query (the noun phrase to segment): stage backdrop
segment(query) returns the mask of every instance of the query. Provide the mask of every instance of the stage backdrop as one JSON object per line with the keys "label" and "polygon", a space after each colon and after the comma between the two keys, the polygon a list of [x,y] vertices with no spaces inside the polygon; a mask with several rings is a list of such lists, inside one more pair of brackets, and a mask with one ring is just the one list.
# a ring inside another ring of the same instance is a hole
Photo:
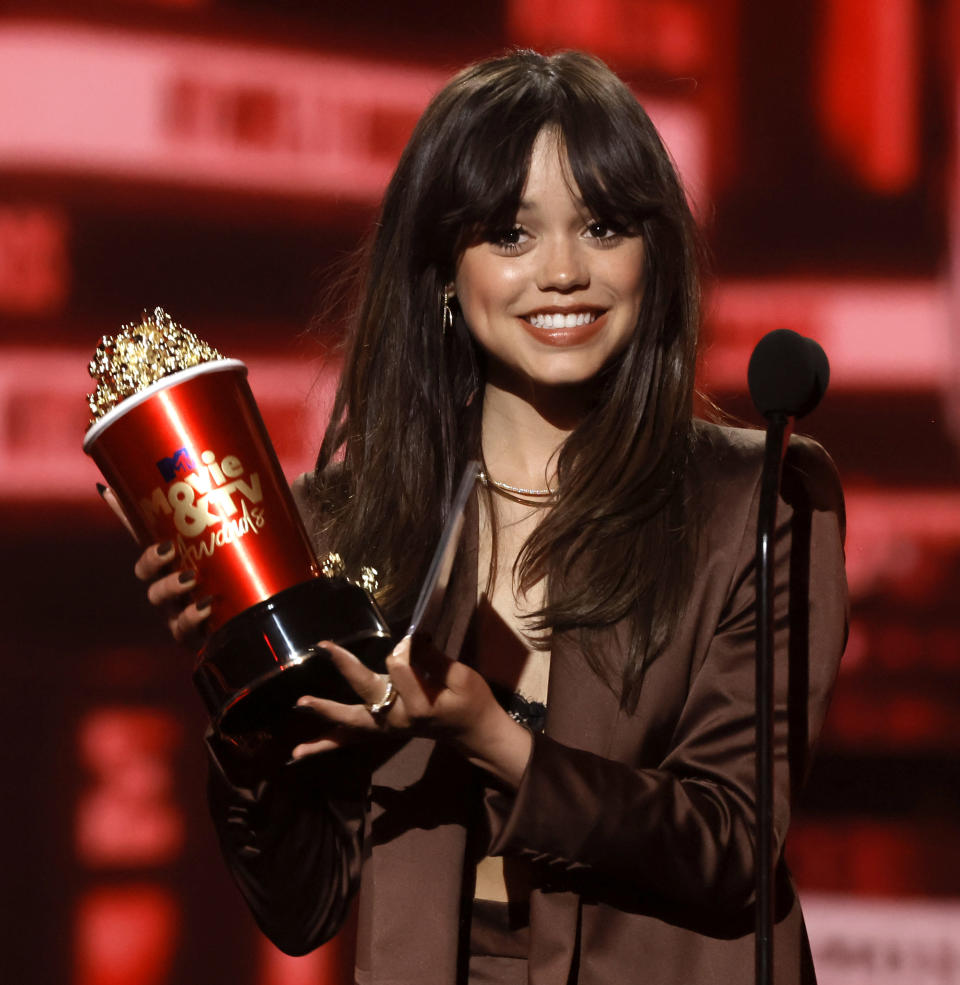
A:
{"label": "stage backdrop", "polygon": [[830,393],[804,427],[834,455],[847,490],[852,632],[822,747],[787,848],[805,903],[821,985],[955,985],[960,982],[960,626],[956,599],[960,596],[960,360],[957,331],[960,270],[960,172],[955,155],[960,12],[952,0],[507,0],[458,5],[432,0],[90,0],[8,0],[0,17],[0,531],[5,565],[0,704],[5,785],[0,833],[5,849],[0,976],[19,985],[341,985],[349,980],[350,931],[311,956],[288,959],[261,938],[220,863],[204,807],[203,714],[190,682],[191,657],[171,644],[131,574],[135,548],[94,493],[96,471],[79,449],[87,423],[85,366],[99,338],[158,304],[228,355],[243,358],[289,478],[312,466],[335,384],[344,300],[330,287],[344,278],[407,136],[431,93],[460,65],[511,46],[588,49],[608,60],[644,100],[675,156],[713,252],[700,384],[729,412],[755,422],[744,387],[747,357],[762,333],[787,326],[821,341],[834,367]]}

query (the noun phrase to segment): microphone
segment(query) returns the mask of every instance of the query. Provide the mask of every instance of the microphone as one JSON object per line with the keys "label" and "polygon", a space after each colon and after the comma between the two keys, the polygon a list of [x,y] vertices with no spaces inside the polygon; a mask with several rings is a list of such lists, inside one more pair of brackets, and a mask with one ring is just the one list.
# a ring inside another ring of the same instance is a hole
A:
{"label": "microphone", "polygon": [[799,418],[811,412],[821,400],[829,383],[829,363],[823,348],[813,340],[788,329],[777,329],[766,334],[755,347],[748,366],[748,384],[751,396],[758,411],[766,418],[776,414]]}
{"label": "microphone", "polygon": [[791,330],[781,329],[768,333],[757,343],[748,366],[748,386],[755,406],[766,419],[767,425],[757,522],[756,575],[757,606],[756,641],[756,770],[757,804],[756,829],[757,863],[756,870],[755,985],[773,985],[774,870],[775,850],[773,817],[774,619],[773,548],[782,465],[793,418],[803,417],[815,408],[826,391],[829,380],[829,364],[823,349],[815,342]]}

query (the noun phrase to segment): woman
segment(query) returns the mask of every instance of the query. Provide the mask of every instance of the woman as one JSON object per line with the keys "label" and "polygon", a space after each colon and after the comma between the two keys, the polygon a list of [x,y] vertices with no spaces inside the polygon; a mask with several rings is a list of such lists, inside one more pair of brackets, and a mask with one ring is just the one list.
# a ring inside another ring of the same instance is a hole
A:
{"label": "woman", "polygon": [[[692,419],[698,293],[697,238],[680,182],[655,130],[626,87],[600,63],[586,55],[521,52],[467,68],[436,96],[416,128],[384,198],[332,420],[313,476],[296,483],[297,499],[319,548],[379,569],[387,617],[403,626],[465,461],[481,458],[485,482],[472,503],[441,626],[433,640],[404,640],[388,660],[388,677],[375,675],[338,646],[328,650],[364,704],[344,706],[309,695],[298,704],[316,723],[316,740],[296,746],[290,763],[271,771],[212,740],[211,805],[227,861],[264,932],[288,952],[308,951],[336,932],[359,884],[360,916],[356,979],[361,983],[741,983],[752,976],[754,855],[753,552],[762,439]],[[841,497],[833,467],[818,445],[794,440],[787,455],[776,549],[776,835],[781,846],[793,797],[822,722],[846,633]],[[813,980],[797,899],[781,864],[775,942],[777,984]],[[206,611],[177,603],[188,589],[154,546],[136,565],[155,603],[175,606],[170,625],[178,639],[201,630]]]}

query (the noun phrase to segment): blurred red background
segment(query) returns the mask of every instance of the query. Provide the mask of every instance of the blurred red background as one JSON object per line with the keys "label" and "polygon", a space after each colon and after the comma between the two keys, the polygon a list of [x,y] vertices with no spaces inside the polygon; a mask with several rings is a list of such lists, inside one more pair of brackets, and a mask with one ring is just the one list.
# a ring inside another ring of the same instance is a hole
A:
{"label": "blurred red background", "polygon": [[348,981],[345,940],[299,960],[286,958],[262,940],[220,864],[203,805],[202,711],[189,679],[189,658],[171,647],[129,572],[135,551],[95,493],[96,470],[79,451],[86,424],[87,362],[98,339],[157,304],[229,355],[243,358],[289,477],[311,466],[329,402],[342,312],[327,290],[370,225],[377,200],[414,122],[432,92],[460,65],[514,45],[591,50],[631,83],[672,147],[714,254],[700,383],[726,411],[755,422],[745,388],[746,361],[755,342],[770,328],[791,327],[823,343],[833,364],[830,393],[803,426],[833,453],[847,488],[852,631],[820,754],[792,830],[788,853],[804,898],[821,985],[947,985],[960,982],[960,455],[960,352],[957,324],[960,277],[960,173],[955,152],[960,4],[955,0],[505,0],[455,6],[435,0],[102,0],[84,3],[7,0],[0,21],[0,519],[6,574],[0,719],[7,790],[0,831],[6,849],[0,963],[5,982],[84,985],[339,985]]}

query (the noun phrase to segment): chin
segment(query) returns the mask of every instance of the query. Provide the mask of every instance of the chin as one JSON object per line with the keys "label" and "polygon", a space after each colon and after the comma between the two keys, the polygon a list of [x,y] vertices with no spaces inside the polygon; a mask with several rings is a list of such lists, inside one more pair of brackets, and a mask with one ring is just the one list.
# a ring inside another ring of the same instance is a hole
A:
{"label": "chin", "polygon": [[588,370],[580,368],[567,370],[560,368],[550,372],[545,372],[541,369],[535,372],[525,374],[530,383],[539,387],[552,387],[556,388],[571,387],[582,387],[596,381],[601,373],[602,365]]}
{"label": "chin", "polygon": [[557,354],[550,358],[539,361],[529,374],[531,379],[543,385],[564,386],[584,385],[598,378],[604,369],[617,359],[617,354],[594,354],[588,359],[581,353],[570,352],[563,354]]}

